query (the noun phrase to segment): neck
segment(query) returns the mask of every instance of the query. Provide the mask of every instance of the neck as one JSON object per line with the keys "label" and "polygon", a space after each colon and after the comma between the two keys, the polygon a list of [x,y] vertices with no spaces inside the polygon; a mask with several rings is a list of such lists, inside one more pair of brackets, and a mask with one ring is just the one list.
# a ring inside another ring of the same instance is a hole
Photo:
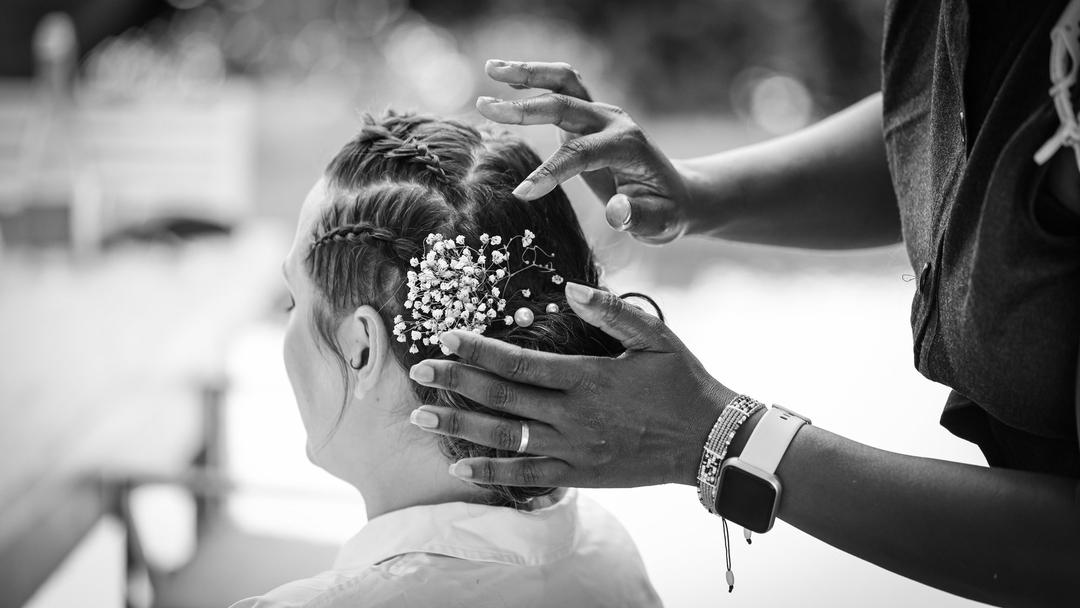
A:
{"label": "neck", "polygon": [[407,403],[396,397],[405,393],[399,390],[393,397],[385,396],[351,401],[334,435],[321,449],[314,460],[330,473],[352,485],[362,493],[369,519],[393,511],[414,506],[462,501],[477,502],[482,499],[482,491],[474,485],[451,476],[448,472],[449,463],[438,447],[437,437],[418,429],[407,421],[407,412],[416,406],[411,399]]}
{"label": "neck", "polygon": [[478,502],[483,496],[476,486],[455,478],[448,473],[449,464],[429,434],[415,429],[406,423],[410,428],[402,431],[420,433],[420,437],[411,437],[401,440],[409,449],[399,449],[392,462],[385,461],[375,470],[370,470],[354,483],[363,496],[369,520],[389,512],[414,506],[431,505],[452,502]]}
{"label": "neck", "polygon": [[[440,504],[451,502],[485,502],[486,494],[481,488],[448,474],[449,462],[439,448],[436,436],[419,429],[408,422],[408,412],[419,405],[411,395],[406,376],[402,373],[400,378],[387,378],[386,382],[396,381],[396,390],[351,400],[335,433],[313,459],[327,471],[357,488],[362,494],[369,520],[389,512],[415,506]],[[544,497],[519,506],[523,511],[549,506],[563,494],[558,492],[552,497]]]}

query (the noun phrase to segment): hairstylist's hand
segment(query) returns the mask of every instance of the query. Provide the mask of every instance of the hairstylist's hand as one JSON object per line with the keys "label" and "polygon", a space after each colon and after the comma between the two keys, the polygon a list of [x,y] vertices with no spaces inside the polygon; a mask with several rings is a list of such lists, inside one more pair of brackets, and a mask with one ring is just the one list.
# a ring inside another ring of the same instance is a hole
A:
{"label": "hairstylist's hand", "polygon": [[515,194],[524,200],[534,200],[548,193],[560,183],[580,174],[598,197],[604,202],[607,221],[615,229],[629,232],[641,241],[657,244],[671,242],[688,230],[692,201],[683,178],[667,157],[659,150],[626,112],[612,105],[593,102],[577,71],[565,63],[511,62],[491,60],[484,67],[490,77],[518,89],[531,88],[548,89],[550,93],[513,101],[481,96],[476,103],[478,111],[488,119],[505,124],[552,124],[561,128],[563,145],[515,190]]}
{"label": "hairstylist's hand", "polygon": [[[567,356],[528,350],[470,332],[456,331],[443,334],[440,341],[458,355],[462,361],[426,360],[412,367],[411,378],[425,385],[453,390],[490,408],[529,419],[528,457],[498,459],[478,458],[464,459],[451,466],[451,473],[477,483],[532,486],[627,487],[676,482],[694,485],[703,443],[723,406],[735,394],[710,376],[676,336],[662,322],[608,292],[568,283],[566,287],[567,300],[580,317],[621,341],[628,351],[618,358]],[[419,427],[500,449],[515,451],[521,443],[521,421],[425,404],[416,410],[411,419]]]}

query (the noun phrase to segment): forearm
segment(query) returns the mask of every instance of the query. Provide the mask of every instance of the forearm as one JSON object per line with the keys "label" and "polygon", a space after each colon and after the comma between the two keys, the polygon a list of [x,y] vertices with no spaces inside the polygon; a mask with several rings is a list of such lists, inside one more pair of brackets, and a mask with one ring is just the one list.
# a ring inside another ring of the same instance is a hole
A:
{"label": "forearm", "polygon": [[[1073,605],[1080,597],[1080,483],[1073,479],[1001,469],[995,469],[897,454],[862,445],[814,426],[806,426],[796,435],[777,472],[783,484],[779,516],[790,524],[846,552],[917,581],[968,598],[1000,605]],[[736,454],[748,433],[740,430]]]}
{"label": "forearm", "polygon": [[798,133],[723,153],[674,163],[687,182],[693,207],[690,232],[724,239],[773,245],[825,249],[848,249],[896,243],[900,238],[899,216],[886,161],[881,124],[881,96],[875,95]]}

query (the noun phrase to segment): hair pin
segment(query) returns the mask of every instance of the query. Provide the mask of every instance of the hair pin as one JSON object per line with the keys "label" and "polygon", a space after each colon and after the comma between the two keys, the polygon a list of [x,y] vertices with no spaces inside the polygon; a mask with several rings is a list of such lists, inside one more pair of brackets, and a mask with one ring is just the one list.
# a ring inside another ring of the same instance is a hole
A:
{"label": "hair pin", "polygon": [[513,320],[518,326],[523,328],[531,326],[535,319],[535,316],[532,310],[526,307],[521,307],[516,310],[513,316]]}

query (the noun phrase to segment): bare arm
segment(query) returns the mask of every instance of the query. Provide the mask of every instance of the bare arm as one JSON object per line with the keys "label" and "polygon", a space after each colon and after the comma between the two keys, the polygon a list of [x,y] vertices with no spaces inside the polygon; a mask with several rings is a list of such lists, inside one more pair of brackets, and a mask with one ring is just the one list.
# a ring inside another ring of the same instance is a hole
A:
{"label": "bare arm", "polygon": [[489,77],[517,88],[540,88],[553,92],[516,100],[481,97],[476,103],[480,114],[496,122],[525,125],[554,124],[562,130],[564,144],[514,191],[521,198],[533,201],[579,173],[604,204],[609,225],[649,243],[665,243],[688,233],[727,239],[783,246],[841,249],[896,243],[900,238],[899,219],[887,166],[882,135],[880,95],[875,95],[815,125],[788,136],[711,156],[672,162],[624,110],[592,100],[573,67],[559,63],[489,61],[486,68]]}
{"label": "bare arm", "polygon": [[831,249],[869,247],[899,242],[901,236],[897,205],[886,162],[881,123],[881,97],[878,93],[839,113],[794,134],[711,156],[674,162],[686,181],[695,213],[688,232],[732,240],[783,246]]}
{"label": "bare arm", "polygon": [[[844,551],[906,577],[967,598],[999,605],[1075,605],[1080,596],[1080,482],[1074,479],[1003,469],[995,469],[894,453],[870,447],[810,425],[799,432],[777,471],[783,485],[779,517],[801,530]],[[739,431],[734,450],[736,456],[753,426],[749,424]]]}

